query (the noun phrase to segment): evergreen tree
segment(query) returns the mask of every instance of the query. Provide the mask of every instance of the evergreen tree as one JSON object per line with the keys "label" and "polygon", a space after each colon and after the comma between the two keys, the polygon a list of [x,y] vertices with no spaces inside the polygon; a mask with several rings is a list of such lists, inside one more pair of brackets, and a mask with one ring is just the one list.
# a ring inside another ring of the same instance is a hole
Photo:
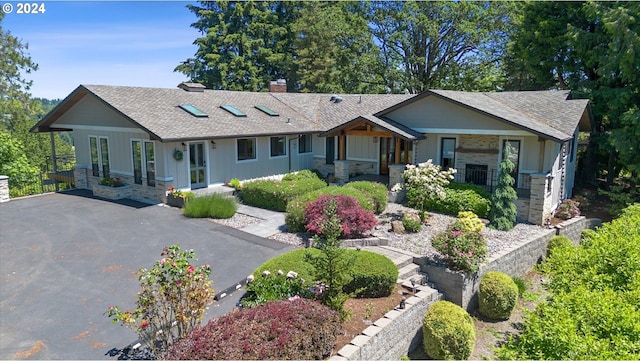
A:
{"label": "evergreen tree", "polygon": [[514,201],[518,198],[515,190],[513,187],[515,181],[511,173],[514,171],[515,165],[510,158],[512,151],[511,146],[507,145],[504,150],[503,159],[499,166],[497,185],[492,195],[492,206],[490,214],[490,226],[501,231],[507,231],[513,228],[516,222],[517,210]]}

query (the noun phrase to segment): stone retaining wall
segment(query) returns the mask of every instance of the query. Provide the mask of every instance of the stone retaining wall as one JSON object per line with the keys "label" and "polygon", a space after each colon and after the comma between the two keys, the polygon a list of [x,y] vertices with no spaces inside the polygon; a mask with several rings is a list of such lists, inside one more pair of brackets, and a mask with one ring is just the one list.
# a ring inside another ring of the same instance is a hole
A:
{"label": "stone retaining wall", "polygon": [[579,216],[565,221],[555,226],[557,236],[558,235],[565,236],[572,240],[574,244],[578,244],[581,238],[581,234],[584,229],[593,229],[602,225],[602,221],[600,219],[594,218],[587,219],[587,218],[583,216]]}
{"label": "stone retaining wall", "polygon": [[10,200],[9,191],[9,178],[8,176],[0,175],[0,203],[9,201]]}
{"label": "stone retaining wall", "polygon": [[426,286],[418,286],[419,291],[414,295],[408,298],[404,309],[395,309],[390,311],[363,331],[361,335],[355,337],[350,343],[339,350],[335,356],[331,357],[329,361],[354,360],[399,360],[422,342],[422,324],[424,316],[431,305],[443,297],[438,291]]}

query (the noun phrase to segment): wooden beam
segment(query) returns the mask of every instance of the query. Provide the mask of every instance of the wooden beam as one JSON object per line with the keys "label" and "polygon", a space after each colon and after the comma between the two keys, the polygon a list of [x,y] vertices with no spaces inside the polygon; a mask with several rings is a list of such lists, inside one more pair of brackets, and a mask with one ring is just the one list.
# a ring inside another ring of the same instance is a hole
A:
{"label": "wooden beam", "polygon": [[400,163],[401,147],[400,149],[401,139],[399,138],[394,138],[395,142],[395,155],[394,164],[400,164]]}
{"label": "wooden beam", "polygon": [[404,154],[403,163],[405,164],[409,164],[409,150],[410,142],[406,140],[403,140],[404,144]]}
{"label": "wooden beam", "polygon": [[342,135],[338,137],[339,141],[339,160],[345,160],[346,158],[345,146],[346,140],[346,136]]}
{"label": "wooden beam", "polygon": [[370,136],[385,137],[390,138],[394,136],[390,133],[382,131],[375,131],[355,130],[348,130],[344,132],[348,135],[357,136]]}

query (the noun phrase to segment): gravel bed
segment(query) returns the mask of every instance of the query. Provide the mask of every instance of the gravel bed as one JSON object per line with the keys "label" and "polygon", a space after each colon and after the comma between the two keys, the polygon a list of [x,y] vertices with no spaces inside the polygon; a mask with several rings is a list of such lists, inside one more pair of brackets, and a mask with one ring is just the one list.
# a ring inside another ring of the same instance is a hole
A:
{"label": "gravel bed", "polygon": [[[435,213],[431,213],[426,223],[418,233],[397,234],[391,230],[391,221],[400,220],[403,213],[414,209],[395,203],[389,203],[385,211],[378,216],[379,223],[372,232],[372,236],[389,240],[389,246],[408,251],[420,255],[425,255],[432,258],[439,258],[430,241],[434,235],[443,231],[456,220],[456,217]],[[510,247],[514,243],[524,239],[532,238],[545,232],[545,228],[536,225],[519,223],[511,230],[507,232],[496,230],[486,227],[482,232],[487,241],[488,257]],[[305,247],[308,243],[310,236],[305,233],[295,233],[281,232],[268,237],[274,240],[299,247]],[[213,220],[218,223],[237,228],[241,228],[261,221],[261,219],[237,213],[232,218]]]}

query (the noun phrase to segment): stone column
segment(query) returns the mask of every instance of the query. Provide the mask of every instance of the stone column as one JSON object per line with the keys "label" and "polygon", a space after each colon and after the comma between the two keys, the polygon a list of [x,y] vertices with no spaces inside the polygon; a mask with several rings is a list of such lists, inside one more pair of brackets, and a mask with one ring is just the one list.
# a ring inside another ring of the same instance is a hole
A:
{"label": "stone column", "polygon": [[545,173],[532,173],[531,177],[530,202],[529,207],[529,213],[528,222],[539,225],[544,225],[551,217],[551,192],[548,192],[548,183],[553,180]]}
{"label": "stone column", "polygon": [[9,178],[8,176],[0,175],[0,203],[7,202],[10,200],[9,191]]}
{"label": "stone column", "polygon": [[389,165],[389,187],[391,188],[396,184],[400,183],[400,184],[404,183],[403,175],[406,165],[402,164],[391,164],[393,165]]}
{"label": "stone column", "polygon": [[347,160],[335,160],[335,176],[338,181],[338,183],[343,184],[349,181],[349,161]]}
{"label": "stone column", "polygon": [[87,169],[83,168],[76,167],[75,169],[74,167],[74,179],[75,187],[78,189],[90,189],[87,178]]}

